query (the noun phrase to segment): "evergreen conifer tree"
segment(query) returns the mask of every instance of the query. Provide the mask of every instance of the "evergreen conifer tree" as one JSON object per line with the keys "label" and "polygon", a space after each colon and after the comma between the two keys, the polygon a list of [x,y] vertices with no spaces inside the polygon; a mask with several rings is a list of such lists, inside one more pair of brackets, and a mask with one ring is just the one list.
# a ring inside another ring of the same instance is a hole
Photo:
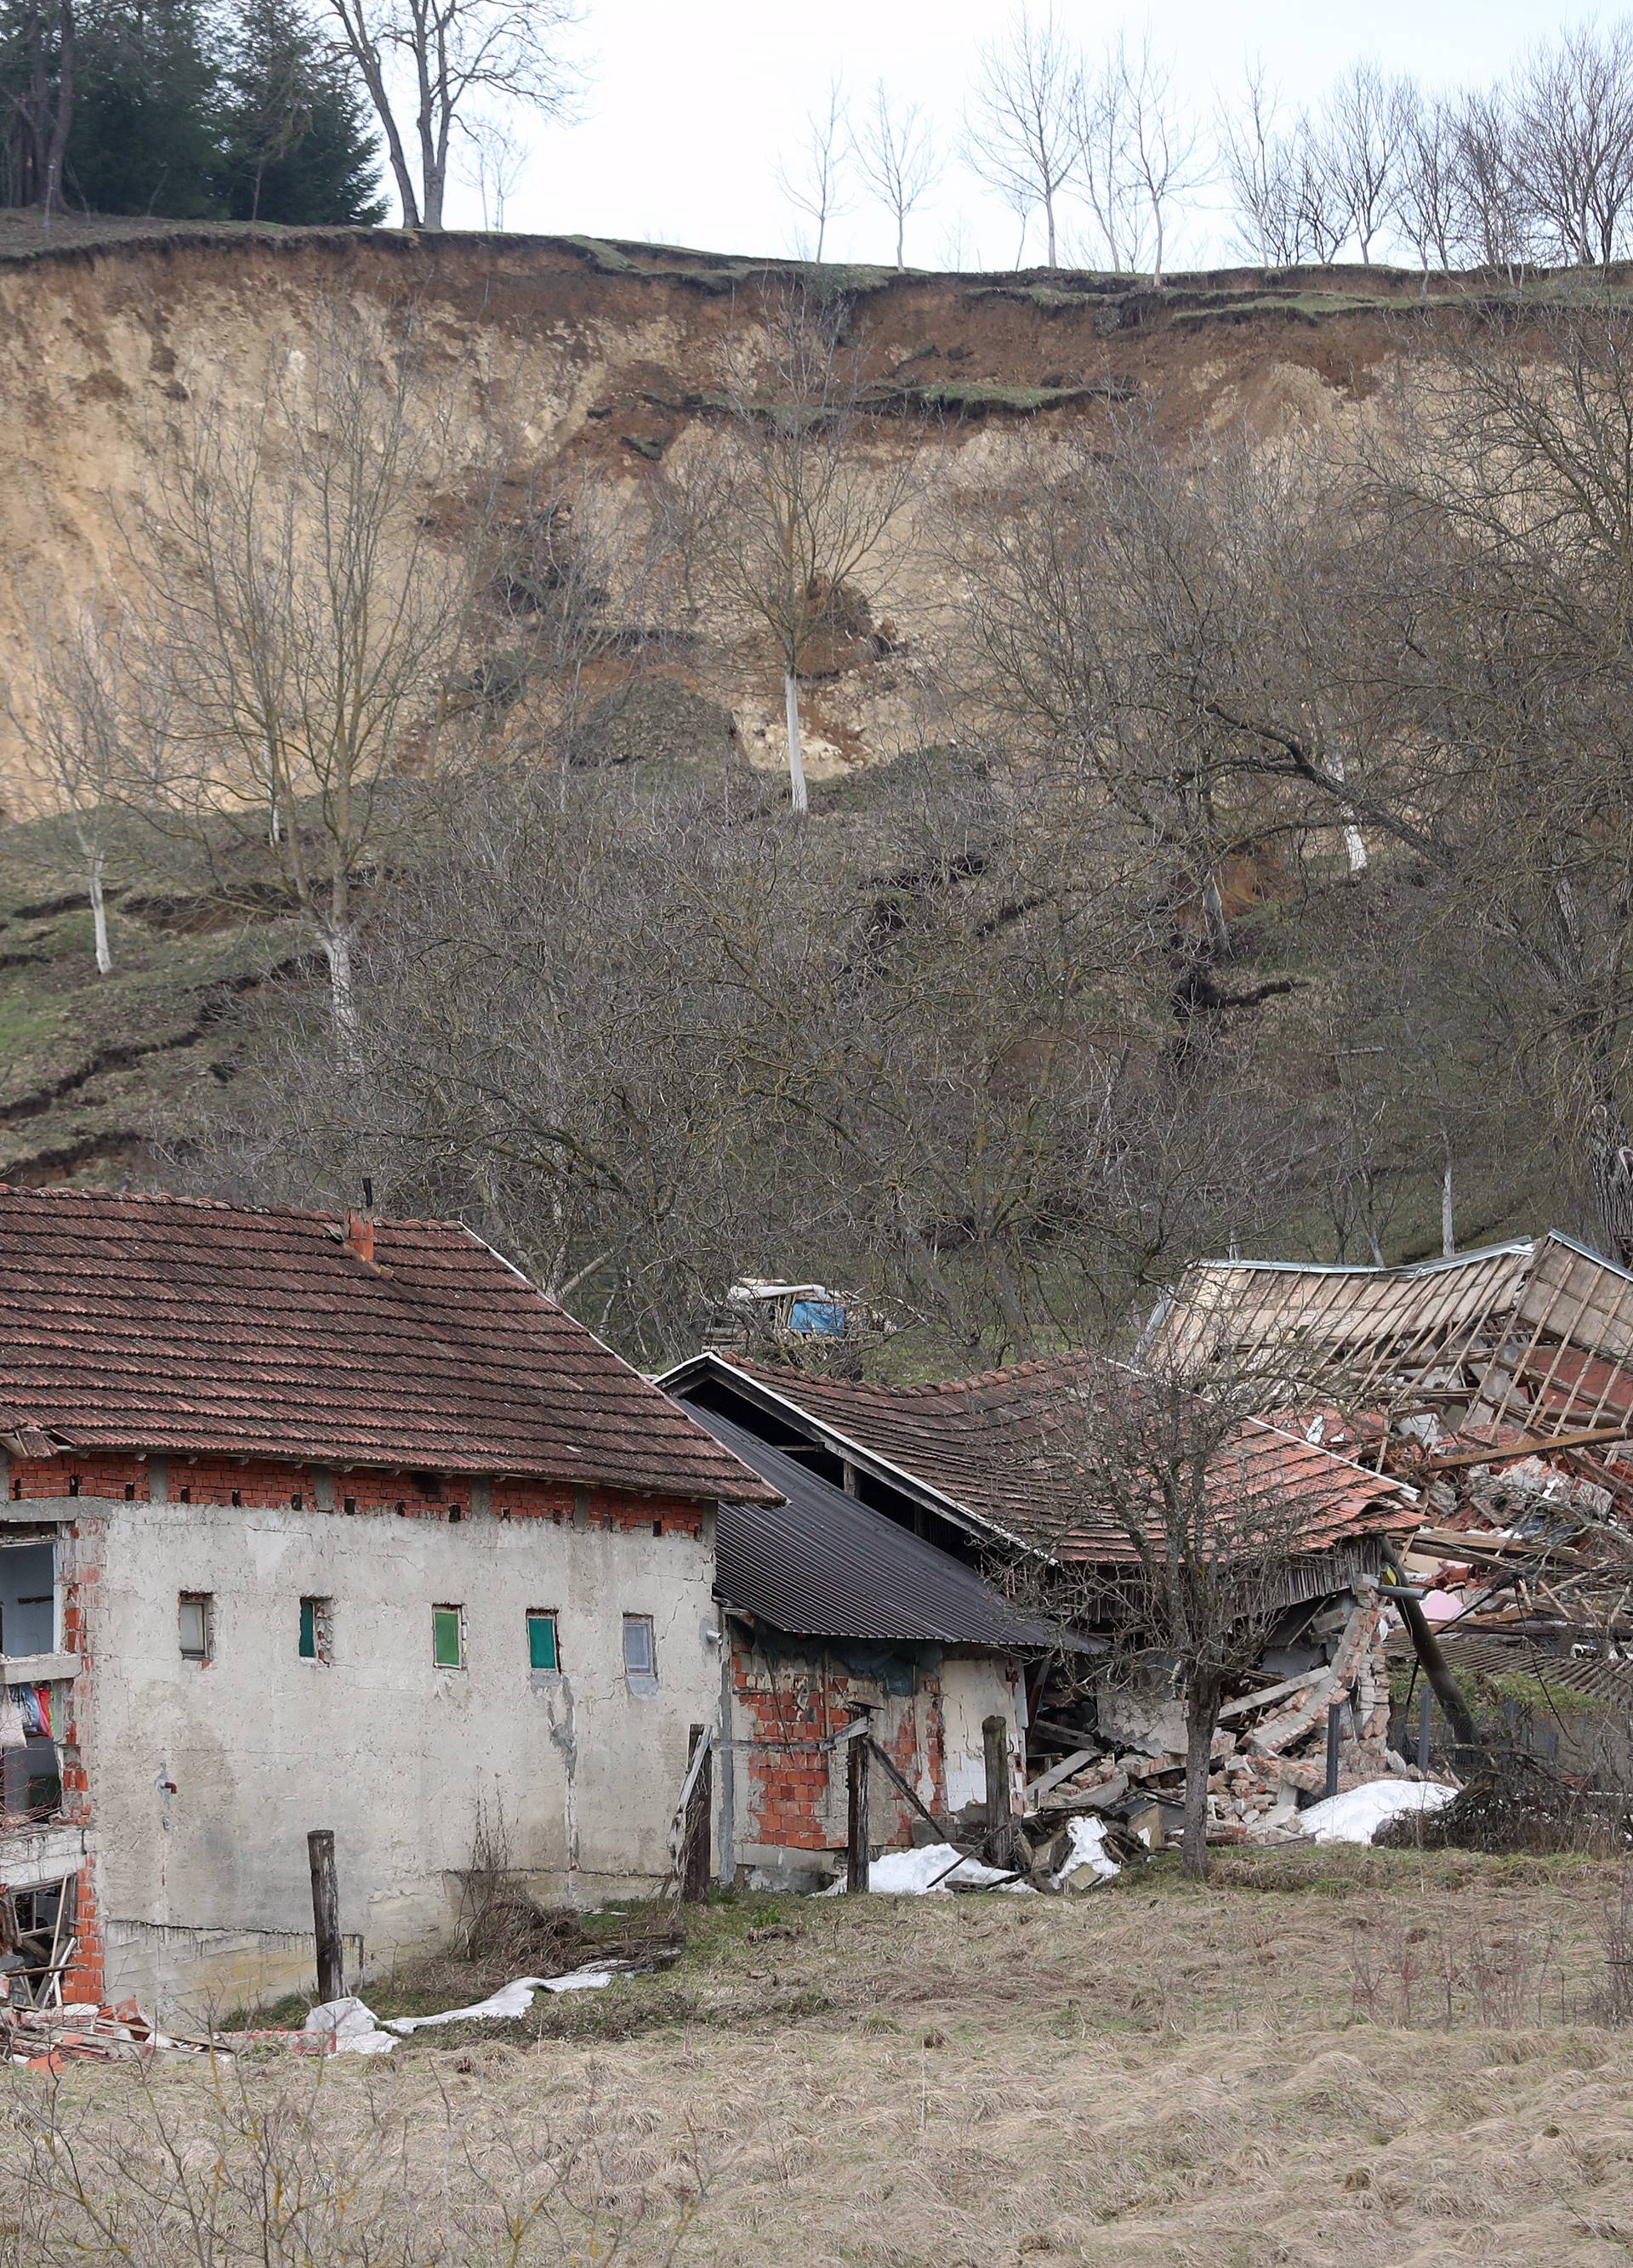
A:
{"label": "evergreen conifer tree", "polygon": [[92,0],[79,16],[79,80],[64,173],[71,201],[95,210],[195,218],[219,217],[223,209],[218,186],[222,167],[221,57],[215,27],[203,0]]}
{"label": "evergreen conifer tree", "polygon": [[378,144],[366,122],[366,106],[344,66],[329,55],[295,0],[249,0],[240,19],[227,77],[222,188],[230,217],[296,225],[375,224],[385,217],[386,204],[378,195]]}

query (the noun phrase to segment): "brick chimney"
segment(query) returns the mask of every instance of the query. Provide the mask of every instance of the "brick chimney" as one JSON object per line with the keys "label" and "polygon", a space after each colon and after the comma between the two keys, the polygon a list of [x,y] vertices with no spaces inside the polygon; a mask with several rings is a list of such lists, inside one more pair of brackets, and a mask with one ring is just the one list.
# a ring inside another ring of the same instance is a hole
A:
{"label": "brick chimney", "polygon": [[375,1222],[371,1214],[348,1210],[344,1216],[343,1247],[347,1253],[371,1268],[374,1265]]}

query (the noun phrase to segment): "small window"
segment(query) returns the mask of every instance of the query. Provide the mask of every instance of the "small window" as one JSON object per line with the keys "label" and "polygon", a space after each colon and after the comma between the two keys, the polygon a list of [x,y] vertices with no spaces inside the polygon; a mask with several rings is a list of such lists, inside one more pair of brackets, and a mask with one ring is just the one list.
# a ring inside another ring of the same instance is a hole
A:
{"label": "small window", "polygon": [[455,1603],[433,1607],[433,1664],[438,1667],[462,1668],[465,1667],[463,1618],[462,1608]]}
{"label": "small window", "polygon": [[185,1660],[203,1665],[211,1660],[212,1652],[211,1638],[212,1602],[210,1594],[181,1594],[179,1600],[179,1634],[181,1656]]}
{"label": "small window", "polygon": [[623,1622],[623,1649],[626,1674],[632,1677],[654,1679],[656,1675],[655,1646],[653,1619],[643,1616],[624,1616]]}
{"label": "small window", "polygon": [[301,1660],[326,1662],[330,1659],[330,1600],[323,1597],[303,1597],[299,1602],[299,1653]]}
{"label": "small window", "polygon": [[554,1672],[559,1669],[557,1618],[554,1610],[529,1610],[526,1616],[530,1669],[536,1671]]}

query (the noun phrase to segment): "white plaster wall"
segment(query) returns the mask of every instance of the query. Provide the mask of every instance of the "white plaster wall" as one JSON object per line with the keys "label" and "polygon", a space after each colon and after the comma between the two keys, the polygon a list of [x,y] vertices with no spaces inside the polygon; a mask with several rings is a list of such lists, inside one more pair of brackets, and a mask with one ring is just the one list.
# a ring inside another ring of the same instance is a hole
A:
{"label": "white plaster wall", "polygon": [[[95,1626],[90,1773],[101,1910],[110,1924],[110,1987],[168,1999],[184,1983],[139,1947],[181,1930],[311,1929],[307,1830],[335,1829],[344,1929],[362,1934],[369,1969],[443,1933],[452,1918],[453,1871],[469,1863],[477,1797],[503,1804],[513,1866],[534,1871],[539,1894],[587,1903],[614,1886],[657,1880],[668,1867],[667,1832],[685,1767],[688,1725],[713,1722],[720,1692],[712,1535],[652,1536],[475,1513],[462,1521],[170,1504],[110,1506]],[[622,1615],[653,1616],[660,1669],[655,1692],[632,1693],[622,1668]],[[203,1668],[180,1660],[176,1602],[183,1590],[213,1594],[214,1659]],[[432,1664],[432,1608],[447,1602],[464,1604],[467,1668],[440,1670]],[[542,1678],[529,1671],[525,1614],[542,1607],[558,1610],[562,1673]],[[333,1599],[330,1661],[298,1658],[300,1596]],[[157,1925],[151,1933],[119,1931],[112,1924]]]}
{"label": "white plaster wall", "polygon": [[1007,1665],[1003,1657],[989,1653],[949,1653],[945,1655],[942,1668],[944,1749],[948,1808],[954,1813],[986,1799],[983,1720],[996,1713],[1007,1719],[1014,1800],[1018,1807],[1023,1786],[1023,1739],[1024,1729],[1024,1692],[1017,1668]]}

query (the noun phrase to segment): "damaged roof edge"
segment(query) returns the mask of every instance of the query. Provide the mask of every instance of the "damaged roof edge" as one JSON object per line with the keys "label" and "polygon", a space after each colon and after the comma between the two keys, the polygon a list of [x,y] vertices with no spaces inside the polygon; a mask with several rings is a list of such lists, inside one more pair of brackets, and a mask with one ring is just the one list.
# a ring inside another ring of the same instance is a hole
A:
{"label": "damaged roof edge", "polygon": [[839,1447],[859,1469],[900,1489],[973,1535],[995,1535],[1029,1557],[1048,1557],[1050,1553],[995,1521],[970,1512],[967,1507],[920,1476],[860,1443],[712,1350],[706,1350],[655,1375],[652,1381],[685,1410],[688,1406],[675,1388],[698,1376],[713,1375],[728,1383],[749,1398],[796,1420]]}
{"label": "damaged roof edge", "polygon": [[[1548,1240],[1565,1243],[1582,1256],[1615,1269],[1615,1265],[1560,1231],[1549,1230],[1538,1238],[1524,1237],[1433,1259],[1391,1264],[1350,1263],[1326,1263],[1311,1261],[1261,1258],[1200,1258],[1187,1263],[1179,1280],[1194,1271],[1233,1270],[1273,1273],[1376,1278],[1426,1276],[1470,1266],[1495,1258],[1530,1254]],[[1146,1330],[1146,1337],[1152,1336],[1178,1296],[1177,1287],[1171,1287],[1163,1296]]]}

